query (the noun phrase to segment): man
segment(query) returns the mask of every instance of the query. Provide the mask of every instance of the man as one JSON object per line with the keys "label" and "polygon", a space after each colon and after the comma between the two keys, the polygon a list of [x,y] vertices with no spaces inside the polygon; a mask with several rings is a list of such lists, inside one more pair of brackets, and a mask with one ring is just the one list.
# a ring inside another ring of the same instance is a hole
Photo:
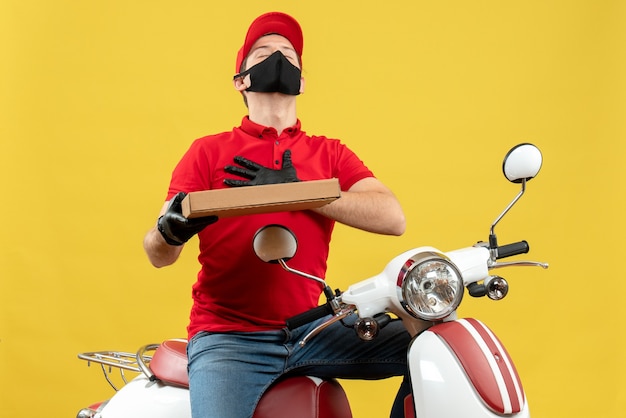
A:
{"label": "man", "polygon": [[[198,233],[201,269],[192,292],[194,301],[188,328],[189,381],[193,417],[249,418],[264,391],[283,374],[311,374],[323,377],[359,378],[382,378],[406,374],[406,347],[410,338],[398,321],[388,325],[374,342],[362,343],[352,330],[339,324],[328,328],[302,349],[297,343],[317,322],[291,331],[285,330],[285,319],[317,306],[321,290],[319,283],[294,276],[275,265],[263,263],[254,255],[251,243],[254,233],[261,227],[271,223],[284,225],[294,231],[299,240],[298,254],[289,262],[292,267],[324,278],[331,235],[335,221],[374,233],[400,235],[405,231],[405,216],[394,194],[377,179],[355,154],[339,141],[321,136],[309,136],[302,129],[296,114],[296,96],[304,91],[304,80],[301,76],[303,37],[298,21],[285,14],[275,12],[262,15],[252,22],[237,58],[234,86],[243,96],[249,112],[240,125],[232,131],[197,139],[174,169],[166,202],[162,209],[156,226],[145,235],[144,247],[152,264],[159,268],[174,263],[180,255],[185,242]],[[340,199],[318,209],[218,219],[213,217],[188,220],[181,215],[181,202],[187,192],[221,188],[324,179],[338,178],[342,191]],[[399,395],[408,393],[406,381]]]}

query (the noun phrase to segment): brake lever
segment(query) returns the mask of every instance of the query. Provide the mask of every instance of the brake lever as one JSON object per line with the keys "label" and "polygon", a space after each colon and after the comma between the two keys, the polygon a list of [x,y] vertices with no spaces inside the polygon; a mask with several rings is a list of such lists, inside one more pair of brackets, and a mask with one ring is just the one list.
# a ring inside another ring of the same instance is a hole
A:
{"label": "brake lever", "polygon": [[543,267],[541,268],[546,269],[549,267],[549,263],[530,261],[513,261],[509,262],[495,262],[491,263],[488,267],[489,269],[493,269],[505,267],[519,266]]}
{"label": "brake lever", "polygon": [[331,325],[345,318],[353,313],[356,307],[355,305],[346,305],[339,310],[333,317],[323,323],[319,325],[311,331],[299,342],[299,346],[303,347],[314,337],[322,331]]}

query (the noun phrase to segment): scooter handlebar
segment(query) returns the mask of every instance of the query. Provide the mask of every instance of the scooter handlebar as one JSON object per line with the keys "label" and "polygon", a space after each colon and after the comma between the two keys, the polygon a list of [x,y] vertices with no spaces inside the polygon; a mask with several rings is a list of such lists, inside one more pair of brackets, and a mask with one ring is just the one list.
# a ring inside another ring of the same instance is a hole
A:
{"label": "scooter handlebar", "polygon": [[524,240],[515,243],[507,244],[502,246],[498,246],[497,259],[505,258],[508,257],[520,254],[524,254],[529,252],[529,244]]}
{"label": "scooter handlebar", "polygon": [[328,315],[332,315],[334,313],[329,303],[327,303],[297,315],[286,320],[287,329],[292,330],[301,326],[309,323]]}

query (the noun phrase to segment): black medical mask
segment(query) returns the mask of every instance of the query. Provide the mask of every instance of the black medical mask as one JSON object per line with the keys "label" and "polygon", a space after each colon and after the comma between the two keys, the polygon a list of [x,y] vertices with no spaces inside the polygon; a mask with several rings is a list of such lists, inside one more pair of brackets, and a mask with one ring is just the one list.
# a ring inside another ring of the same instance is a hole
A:
{"label": "black medical mask", "polygon": [[247,70],[235,75],[235,79],[244,77],[250,74],[250,87],[246,91],[270,93],[277,92],[289,95],[299,95],[301,84],[301,70],[292,64],[280,51],[276,51],[263,61],[253,66]]}

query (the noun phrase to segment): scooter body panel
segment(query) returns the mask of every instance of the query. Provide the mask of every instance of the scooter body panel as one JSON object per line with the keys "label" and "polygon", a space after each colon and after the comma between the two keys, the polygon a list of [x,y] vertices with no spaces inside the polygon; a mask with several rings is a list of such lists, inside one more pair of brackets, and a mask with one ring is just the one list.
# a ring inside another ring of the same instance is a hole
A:
{"label": "scooter body panel", "polygon": [[412,341],[408,354],[408,358],[416,418],[438,417],[447,418],[465,417],[470,418],[482,418],[505,417],[525,418],[530,416],[526,398],[517,373],[508,354],[490,331],[483,331],[483,324],[473,319],[462,319],[436,325],[423,332]]}
{"label": "scooter body panel", "polygon": [[102,418],[191,418],[191,413],[188,389],[166,385],[156,382],[152,382],[142,374],[121,388],[108,402],[97,417]]}

